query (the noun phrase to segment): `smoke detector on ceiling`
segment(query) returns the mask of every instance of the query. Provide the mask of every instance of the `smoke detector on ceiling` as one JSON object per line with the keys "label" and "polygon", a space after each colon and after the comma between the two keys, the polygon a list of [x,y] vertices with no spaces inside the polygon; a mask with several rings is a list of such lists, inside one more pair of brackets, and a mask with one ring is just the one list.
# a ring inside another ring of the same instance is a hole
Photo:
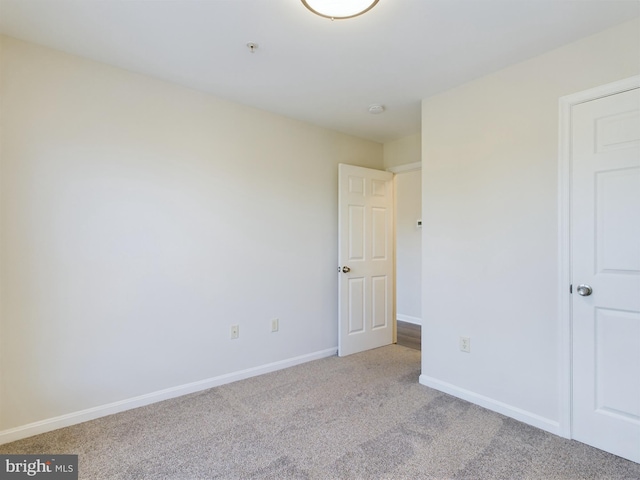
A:
{"label": "smoke detector on ceiling", "polygon": [[374,114],[380,114],[384,112],[385,111],[385,107],[383,105],[377,104],[371,104],[368,108],[369,113]]}

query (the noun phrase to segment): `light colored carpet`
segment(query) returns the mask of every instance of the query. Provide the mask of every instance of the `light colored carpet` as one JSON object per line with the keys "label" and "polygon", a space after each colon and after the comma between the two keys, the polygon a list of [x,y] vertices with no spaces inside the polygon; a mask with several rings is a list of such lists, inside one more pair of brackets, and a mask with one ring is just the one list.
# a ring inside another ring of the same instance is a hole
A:
{"label": "light colored carpet", "polygon": [[640,479],[640,465],[573,441],[566,440],[418,384],[420,369],[420,351],[395,345],[343,358],[332,357],[129,411],[0,446],[0,453],[45,454],[79,453],[80,478],[87,479],[379,479]]}

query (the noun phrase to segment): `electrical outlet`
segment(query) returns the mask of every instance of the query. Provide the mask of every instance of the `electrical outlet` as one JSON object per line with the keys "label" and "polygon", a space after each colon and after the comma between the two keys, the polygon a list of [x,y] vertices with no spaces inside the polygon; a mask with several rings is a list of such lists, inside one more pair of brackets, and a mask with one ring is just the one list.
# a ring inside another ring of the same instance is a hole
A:
{"label": "electrical outlet", "polygon": [[465,337],[461,336],[459,340],[460,351],[467,352],[465,353],[470,353],[470,337]]}
{"label": "electrical outlet", "polygon": [[233,339],[238,339],[239,337],[239,325],[232,325],[231,327],[230,338]]}
{"label": "electrical outlet", "polygon": [[276,319],[272,319],[271,324],[271,332],[277,332],[279,329],[279,320],[277,317]]}

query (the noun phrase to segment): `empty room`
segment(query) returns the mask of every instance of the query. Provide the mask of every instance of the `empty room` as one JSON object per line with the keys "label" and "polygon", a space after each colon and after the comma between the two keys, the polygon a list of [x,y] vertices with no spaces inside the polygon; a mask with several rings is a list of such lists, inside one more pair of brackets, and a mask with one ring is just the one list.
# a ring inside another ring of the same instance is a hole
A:
{"label": "empty room", "polygon": [[0,478],[79,479],[639,479],[640,471],[640,1],[629,0],[0,0]]}

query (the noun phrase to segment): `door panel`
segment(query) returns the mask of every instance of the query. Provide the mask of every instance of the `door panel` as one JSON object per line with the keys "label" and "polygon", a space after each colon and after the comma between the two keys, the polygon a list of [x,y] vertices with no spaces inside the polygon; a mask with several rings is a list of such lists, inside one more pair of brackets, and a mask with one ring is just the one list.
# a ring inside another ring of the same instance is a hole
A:
{"label": "door panel", "polygon": [[388,312],[388,291],[387,284],[388,280],[387,276],[375,276],[371,278],[372,286],[372,305],[373,309],[372,314],[372,329],[386,328],[389,322],[387,314]]}
{"label": "door panel", "polygon": [[360,261],[364,260],[364,248],[365,244],[364,240],[365,212],[365,208],[360,205],[349,205],[348,223],[349,251],[347,258],[349,262],[356,261]]}
{"label": "door panel", "polygon": [[339,355],[343,356],[392,343],[393,329],[393,200],[392,173],[342,164],[339,168],[339,267],[349,267],[349,272],[339,272]]}
{"label": "door panel", "polygon": [[[573,286],[572,307],[573,361],[572,409],[573,415],[572,432],[573,438],[640,463],[640,147],[640,91],[636,89],[577,105],[572,108],[572,278]],[[581,297],[576,290],[579,284],[589,285],[593,290],[591,295]]]}
{"label": "door panel", "polygon": [[[628,210],[640,204],[640,166],[627,169],[597,172],[596,177],[596,219],[595,223],[597,228],[596,237],[601,241],[596,244],[597,252],[597,273],[621,273],[640,274],[640,251],[637,241],[640,237],[640,222],[627,221],[635,213]],[[630,230],[627,234],[623,234],[626,230]]]}
{"label": "door panel", "polygon": [[619,381],[619,365],[640,366],[640,351],[637,347],[637,342],[640,337],[640,315],[636,312],[630,312],[611,309],[597,308],[595,314],[596,319],[595,324],[596,410],[635,421],[640,421],[640,369],[636,369],[636,375],[630,376],[627,381]]}
{"label": "door panel", "polygon": [[376,260],[385,261],[389,252],[387,242],[388,242],[387,233],[389,226],[387,225],[388,217],[388,209],[377,207],[373,207],[371,211],[372,215],[372,259]]}
{"label": "door panel", "polygon": [[365,299],[364,284],[364,278],[360,277],[361,278],[351,278],[347,279],[348,297],[348,334],[354,334],[364,332],[365,322],[365,307],[364,303]]}

